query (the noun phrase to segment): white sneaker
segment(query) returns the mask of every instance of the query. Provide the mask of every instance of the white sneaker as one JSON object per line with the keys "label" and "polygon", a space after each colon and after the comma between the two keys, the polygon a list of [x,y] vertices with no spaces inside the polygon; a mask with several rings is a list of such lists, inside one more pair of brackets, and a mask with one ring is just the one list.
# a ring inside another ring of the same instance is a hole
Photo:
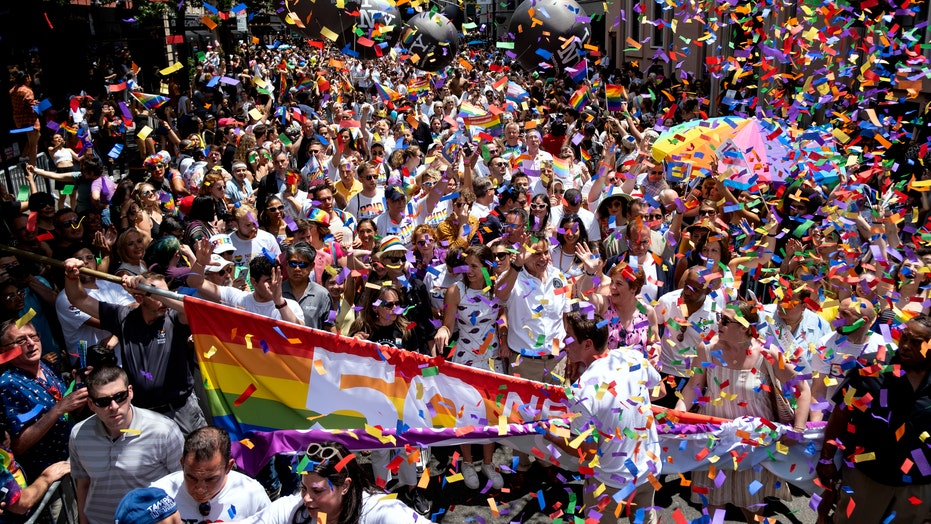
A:
{"label": "white sneaker", "polygon": [[476,471],[474,467],[471,463],[463,461],[460,467],[460,472],[462,473],[465,485],[470,489],[477,489],[479,486],[479,479]]}
{"label": "white sneaker", "polygon": [[503,479],[502,475],[498,472],[493,464],[482,464],[482,470],[484,474],[487,478],[491,480],[493,489],[500,490],[503,486]]}

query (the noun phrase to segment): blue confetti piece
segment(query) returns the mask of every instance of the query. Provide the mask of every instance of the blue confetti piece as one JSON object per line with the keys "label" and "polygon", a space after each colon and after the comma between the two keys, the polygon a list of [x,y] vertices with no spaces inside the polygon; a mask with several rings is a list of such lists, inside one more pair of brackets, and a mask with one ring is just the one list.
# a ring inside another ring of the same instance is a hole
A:
{"label": "blue confetti piece", "polygon": [[43,405],[37,404],[28,412],[17,415],[17,419],[22,423],[28,422],[34,418],[40,413],[43,408]]}
{"label": "blue confetti piece", "polygon": [[286,340],[288,340],[290,339],[286,336],[285,335],[279,326],[275,326],[273,329],[283,338]]}
{"label": "blue confetti piece", "polygon": [[752,495],[757,493],[763,486],[763,485],[760,481],[756,480],[755,480],[749,484],[748,488],[748,492]]}
{"label": "blue confetti piece", "polygon": [[233,520],[235,518],[236,512],[235,506],[231,505],[227,512],[229,519]]}
{"label": "blue confetti piece", "polygon": [[263,350],[263,352],[267,354],[268,353],[270,352],[270,348],[267,342],[263,339],[261,340],[260,341],[260,345]]}

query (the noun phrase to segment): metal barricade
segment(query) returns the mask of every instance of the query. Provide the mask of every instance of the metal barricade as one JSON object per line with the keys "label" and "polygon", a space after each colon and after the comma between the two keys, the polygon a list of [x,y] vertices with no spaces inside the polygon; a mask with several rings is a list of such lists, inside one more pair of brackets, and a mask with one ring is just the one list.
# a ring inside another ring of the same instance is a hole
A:
{"label": "metal barricade", "polygon": [[[8,192],[13,195],[17,195],[20,187],[27,184],[26,177],[25,162],[15,161],[3,166],[4,180]],[[44,177],[37,176],[35,181],[38,191],[42,191],[54,194],[53,182]],[[54,166],[52,166],[48,157],[45,153],[38,153],[36,163],[36,167],[45,170],[54,170]]]}
{"label": "metal barricade", "polygon": [[41,501],[25,524],[44,524],[48,523],[59,524],[78,524],[79,520],[77,511],[76,492],[71,476],[67,476],[52,484]]}

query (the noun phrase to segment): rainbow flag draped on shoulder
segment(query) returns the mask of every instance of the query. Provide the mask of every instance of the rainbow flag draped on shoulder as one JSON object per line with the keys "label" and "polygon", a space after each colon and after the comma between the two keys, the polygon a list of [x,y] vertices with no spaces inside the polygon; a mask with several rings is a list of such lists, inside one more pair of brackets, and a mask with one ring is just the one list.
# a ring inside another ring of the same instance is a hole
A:
{"label": "rainbow flag draped on shoulder", "polygon": [[[569,469],[591,469],[543,439],[543,433],[564,434],[572,402],[571,390],[455,364],[443,360],[278,321],[187,296],[184,303],[214,423],[232,434],[236,461],[246,473],[255,474],[274,453],[301,450],[311,442],[332,438],[355,450],[394,447],[498,442]],[[745,469],[760,465],[801,487],[815,489],[811,482],[817,457],[807,451],[811,446],[776,447],[786,428],[762,419],[744,418],[731,421],[654,408],[655,420],[665,452],[658,464],[664,474],[706,469],[711,466]],[[816,441],[824,435],[820,425],[805,432],[806,439]],[[742,458],[733,465],[735,455]]]}

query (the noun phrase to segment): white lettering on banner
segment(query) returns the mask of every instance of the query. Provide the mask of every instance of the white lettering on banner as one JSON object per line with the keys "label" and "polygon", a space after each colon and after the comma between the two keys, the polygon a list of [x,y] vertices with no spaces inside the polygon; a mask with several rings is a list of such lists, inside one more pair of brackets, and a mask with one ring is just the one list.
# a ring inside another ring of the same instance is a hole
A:
{"label": "white lettering on banner", "polygon": [[[567,413],[567,408],[563,403],[533,395],[522,397],[519,393],[509,390],[500,406],[496,398],[484,398],[481,391],[464,380],[446,373],[429,376],[416,375],[406,379],[399,375],[395,366],[383,360],[353,356],[314,347],[313,359],[322,365],[311,368],[306,404],[308,410],[324,415],[335,414],[365,418],[366,424],[394,428],[399,420],[412,427],[459,427],[469,425],[496,425],[498,412],[512,421],[515,408],[523,421],[544,419]],[[323,429],[317,422],[314,428]],[[323,375],[318,370],[325,370]]]}
{"label": "white lettering on banner", "polygon": [[432,50],[434,46],[433,42],[425,41],[424,34],[419,32],[416,32],[411,40],[406,44],[410,53],[419,55],[423,57],[429,54]]}

